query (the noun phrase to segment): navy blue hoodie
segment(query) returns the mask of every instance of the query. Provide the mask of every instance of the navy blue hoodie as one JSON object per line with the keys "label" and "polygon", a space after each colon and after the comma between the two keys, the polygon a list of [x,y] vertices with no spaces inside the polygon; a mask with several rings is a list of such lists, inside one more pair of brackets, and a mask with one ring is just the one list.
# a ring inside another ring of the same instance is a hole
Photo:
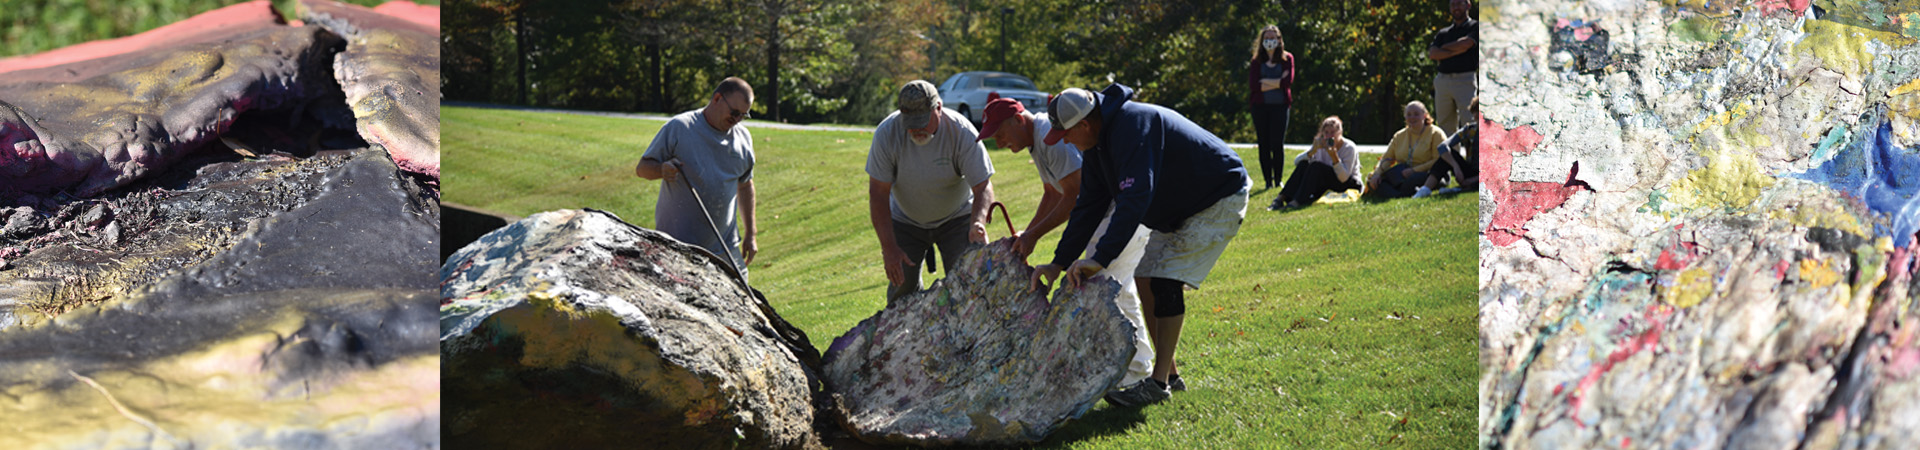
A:
{"label": "navy blue hoodie", "polygon": [[1158,105],[1130,101],[1134,89],[1114,83],[1095,96],[1102,126],[1100,144],[1084,151],[1081,190],[1052,262],[1063,267],[1076,260],[1111,205],[1115,207],[1108,232],[1097,244],[1092,259],[1106,267],[1122,252],[1137,224],[1162,232],[1176,231],[1187,219],[1247,186],[1247,172],[1241,160],[1221,139],[1172,110]]}

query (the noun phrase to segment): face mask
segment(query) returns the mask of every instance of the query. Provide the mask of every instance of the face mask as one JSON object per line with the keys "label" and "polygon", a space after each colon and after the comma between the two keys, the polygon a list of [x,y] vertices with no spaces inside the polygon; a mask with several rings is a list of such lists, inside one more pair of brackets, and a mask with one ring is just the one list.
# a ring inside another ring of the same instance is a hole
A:
{"label": "face mask", "polygon": [[1263,44],[1266,49],[1271,51],[1277,48],[1279,44],[1279,40],[1275,39],[1268,39],[1264,40]]}

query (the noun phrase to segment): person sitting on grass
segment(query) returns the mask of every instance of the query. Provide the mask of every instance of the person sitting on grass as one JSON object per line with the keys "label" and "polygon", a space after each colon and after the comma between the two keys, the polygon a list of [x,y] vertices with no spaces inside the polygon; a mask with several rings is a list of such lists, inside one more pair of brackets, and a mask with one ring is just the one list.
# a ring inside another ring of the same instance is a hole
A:
{"label": "person sitting on grass", "polygon": [[1436,191],[1436,194],[1450,194],[1464,191],[1473,192],[1478,190],[1478,163],[1479,149],[1477,136],[1479,116],[1477,97],[1470,102],[1471,122],[1441,145],[1443,150],[1440,154],[1442,162],[1450,168],[1460,186],[1456,188],[1449,188]]}
{"label": "person sitting on grass", "polygon": [[1405,106],[1406,127],[1393,135],[1385,155],[1381,158],[1367,181],[1365,195],[1392,198],[1409,197],[1418,198],[1425,197],[1444,182],[1445,172],[1433,173],[1433,166],[1439,162],[1439,146],[1447,137],[1433,122],[1424,104],[1414,100]]}
{"label": "person sitting on grass", "polygon": [[1357,175],[1358,166],[1357,149],[1353,142],[1343,137],[1343,123],[1338,116],[1330,116],[1323,120],[1309,150],[1296,156],[1294,170],[1269,209],[1297,208],[1312,204],[1328,192],[1361,188]]}

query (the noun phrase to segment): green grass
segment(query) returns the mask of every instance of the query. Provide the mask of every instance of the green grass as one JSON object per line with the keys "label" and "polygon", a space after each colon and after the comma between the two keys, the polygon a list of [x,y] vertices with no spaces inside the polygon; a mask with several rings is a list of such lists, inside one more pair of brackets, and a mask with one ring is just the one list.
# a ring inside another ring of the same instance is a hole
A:
{"label": "green grass", "polygon": [[[1276,190],[1255,192],[1242,230],[1200,291],[1192,291],[1178,359],[1191,389],[1164,403],[1138,409],[1112,408],[1103,403],[1038,446],[1050,448],[1466,448],[1472,446],[1476,420],[1476,197],[1471,196],[1322,205],[1286,213],[1264,211]],[[755,282],[785,318],[804,329],[819,349],[884,305],[884,274],[879,264],[879,248],[866,213],[864,162],[871,133],[796,131],[755,128],[761,254],[752,268]],[[443,191],[445,200],[518,215],[556,209],[588,207],[613,211],[636,225],[649,226],[659,184],[633,177],[633,168],[661,121],[443,106]],[[994,187],[1021,227],[1032,217],[1041,184],[1026,155],[993,149]],[[1051,254],[1057,231],[1041,244],[1036,262]],[[1362,170],[1370,170],[1377,156],[1363,154]],[[994,224],[990,234],[1004,237],[1005,225]]]}
{"label": "green grass", "polygon": [[[128,36],[187,18],[196,14],[245,1],[239,0],[19,0],[0,3],[0,38],[0,57],[30,54],[95,40]],[[273,0],[273,4],[282,13],[294,19],[296,0]],[[346,3],[375,6],[387,0],[340,0]],[[438,5],[440,0],[411,0],[420,4]]]}

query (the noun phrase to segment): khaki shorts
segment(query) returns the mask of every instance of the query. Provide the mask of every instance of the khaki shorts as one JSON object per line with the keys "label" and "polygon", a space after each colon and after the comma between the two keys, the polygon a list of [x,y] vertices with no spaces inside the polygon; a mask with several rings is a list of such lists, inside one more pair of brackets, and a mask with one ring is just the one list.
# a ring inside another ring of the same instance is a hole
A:
{"label": "khaki shorts", "polygon": [[1236,193],[1222,199],[1186,220],[1182,227],[1170,233],[1152,231],[1142,259],[1135,272],[1136,277],[1176,279],[1197,289],[1207,276],[1243,223],[1249,194],[1250,183]]}

